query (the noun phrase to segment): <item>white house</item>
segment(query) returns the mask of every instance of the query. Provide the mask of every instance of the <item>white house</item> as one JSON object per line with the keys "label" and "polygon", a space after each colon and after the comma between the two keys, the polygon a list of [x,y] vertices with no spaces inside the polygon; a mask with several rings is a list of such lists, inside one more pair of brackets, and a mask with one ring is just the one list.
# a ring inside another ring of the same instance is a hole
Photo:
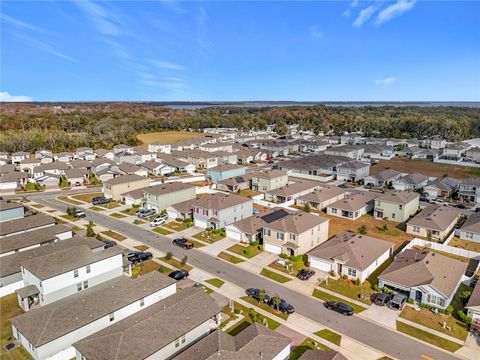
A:
{"label": "white house", "polygon": [[374,209],[374,201],[380,194],[373,192],[367,192],[362,192],[347,196],[347,197],[327,206],[327,214],[352,220],[356,220],[358,218],[366,214]]}
{"label": "white house", "polygon": [[480,243],[480,212],[470,216],[465,222],[462,226],[457,232],[458,235],[461,240],[471,241],[475,242]]}

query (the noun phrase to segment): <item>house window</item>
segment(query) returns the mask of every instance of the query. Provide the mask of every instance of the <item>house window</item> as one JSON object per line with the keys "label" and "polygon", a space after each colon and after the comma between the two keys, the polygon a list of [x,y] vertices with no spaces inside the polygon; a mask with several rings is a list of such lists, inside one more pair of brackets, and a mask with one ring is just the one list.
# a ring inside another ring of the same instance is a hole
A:
{"label": "house window", "polygon": [[337,209],[336,208],[332,208],[331,211],[333,214],[337,214]]}
{"label": "house window", "polygon": [[282,240],[284,240],[284,233],[280,232],[277,232],[277,239]]}
{"label": "house window", "polygon": [[296,239],[296,235],[294,234],[290,234],[290,239],[295,241]]}
{"label": "house window", "polygon": [[392,219],[395,219],[395,213],[392,213]]}
{"label": "house window", "polygon": [[357,274],[356,276],[357,272],[356,269],[350,268],[348,268],[348,276],[353,277],[351,278],[356,278]]}
{"label": "house window", "polygon": [[144,298],[140,299],[140,307],[143,307],[144,305]]}
{"label": "house window", "polygon": [[264,229],[264,235],[266,236],[270,236],[271,234],[271,233],[270,229]]}
{"label": "house window", "polygon": [[413,232],[419,233],[420,231],[420,227],[418,226],[413,226]]}
{"label": "house window", "polygon": [[84,281],[83,284],[83,288],[86,289],[87,289],[89,285],[88,286],[88,281]]}
{"label": "house window", "polygon": [[445,305],[445,299],[444,299],[441,297],[433,295],[428,295],[428,297],[427,299],[429,303],[440,306],[440,307],[444,307]]}
{"label": "house window", "polygon": [[114,321],[114,313],[110,313],[109,316],[109,318],[110,322]]}
{"label": "house window", "polygon": [[92,266],[88,265],[86,267],[86,273],[90,273],[91,271],[91,267]]}
{"label": "house window", "polygon": [[399,205],[399,210],[402,210],[403,209],[403,205]]}
{"label": "house window", "polygon": [[466,238],[473,239],[473,233],[469,232],[466,232],[465,235]]}
{"label": "house window", "polygon": [[176,348],[180,346],[180,344],[184,344],[186,341],[185,335],[184,335],[180,337],[175,340],[175,346]]}
{"label": "house window", "polygon": [[39,283],[40,288],[43,288],[43,284],[41,280]]}
{"label": "house window", "polygon": [[77,278],[79,275],[78,269],[74,270],[74,278]]}
{"label": "house window", "polygon": [[77,286],[77,291],[81,291],[82,289],[82,283],[78,283]]}

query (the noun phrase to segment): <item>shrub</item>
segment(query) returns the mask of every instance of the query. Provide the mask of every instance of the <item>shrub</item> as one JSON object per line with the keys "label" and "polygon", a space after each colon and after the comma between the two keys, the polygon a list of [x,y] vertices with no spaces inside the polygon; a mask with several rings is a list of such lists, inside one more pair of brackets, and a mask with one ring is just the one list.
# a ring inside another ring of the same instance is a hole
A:
{"label": "shrub", "polygon": [[181,260],[182,267],[183,266],[185,266],[187,262],[188,258],[186,254]]}
{"label": "shrub", "polygon": [[412,298],[408,298],[407,302],[410,304],[414,304],[414,299]]}
{"label": "shrub", "polygon": [[254,246],[259,245],[259,241],[257,240],[250,242],[251,245],[256,245]]}
{"label": "shrub", "polygon": [[172,252],[167,252],[165,256],[165,259],[168,260],[172,259],[173,255]]}
{"label": "shrub", "polygon": [[166,209],[163,209],[160,214],[165,215],[167,215],[167,213]]}
{"label": "shrub", "polygon": [[472,318],[467,316],[464,312],[463,310],[458,310],[458,315],[459,319],[467,325],[471,325],[472,322]]}
{"label": "shrub", "polygon": [[345,273],[343,276],[342,274],[342,279],[346,280],[347,278],[348,280],[348,277]]}
{"label": "shrub", "polygon": [[451,305],[450,305],[445,309],[445,313],[448,315],[451,315],[453,313],[454,307]]}
{"label": "shrub", "polygon": [[283,259],[288,259],[289,258],[287,254],[282,253],[278,256]]}
{"label": "shrub", "polygon": [[177,217],[175,220],[175,221],[179,222],[183,222],[185,221],[181,218]]}
{"label": "shrub", "polygon": [[102,241],[104,238],[99,234],[98,233],[95,237],[96,239]]}
{"label": "shrub", "polygon": [[302,255],[298,255],[296,256],[290,256],[288,259],[293,262],[303,261],[303,257]]}
{"label": "shrub", "polygon": [[358,228],[358,232],[361,234],[367,234],[368,231],[368,227],[364,224],[362,225]]}
{"label": "shrub", "polygon": [[381,291],[380,287],[376,284],[375,283],[373,287],[376,292],[381,292]]}
{"label": "shrub", "polygon": [[242,252],[248,257],[251,257],[253,255],[253,251],[252,248],[248,247]]}
{"label": "shrub", "polygon": [[133,208],[137,209],[141,207],[140,206],[139,204],[136,204],[132,205],[132,209]]}
{"label": "shrub", "polygon": [[329,273],[331,276],[336,276],[336,272],[334,270],[330,270]]}
{"label": "shrub", "polygon": [[237,308],[235,308],[234,311],[235,314],[240,314],[241,312],[241,310]]}
{"label": "shrub", "polygon": [[470,290],[466,290],[461,293],[460,297],[462,304],[466,305],[467,304],[469,299],[471,295],[471,291]]}
{"label": "shrub", "polygon": [[356,278],[355,283],[356,286],[360,286],[361,284],[360,278]]}
{"label": "shrub", "polygon": [[135,225],[138,225],[142,223],[142,221],[138,219],[135,219],[134,222]]}
{"label": "shrub", "polygon": [[96,234],[93,229],[91,225],[89,225],[91,224],[87,225],[87,229],[86,234],[87,237],[95,237]]}
{"label": "shrub", "polygon": [[212,229],[211,227],[208,227],[204,230],[209,231],[213,230]]}

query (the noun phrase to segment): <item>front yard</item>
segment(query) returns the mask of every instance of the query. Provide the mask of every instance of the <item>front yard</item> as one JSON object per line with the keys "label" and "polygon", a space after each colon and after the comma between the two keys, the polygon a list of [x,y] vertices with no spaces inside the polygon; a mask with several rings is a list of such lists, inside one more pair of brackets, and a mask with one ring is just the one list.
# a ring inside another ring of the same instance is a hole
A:
{"label": "front yard", "polygon": [[76,217],[71,215],[65,214],[66,215],[61,215],[59,216],[67,220],[74,222],[79,220],[80,219]]}
{"label": "front yard", "polygon": [[186,264],[183,265],[181,261],[174,258],[173,257],[169,259],[168,260],[166,256],[164,257],[158,258],[162,261],[165,262],[178,269],[180,269],[188,271],[192,270],[192,268],[190,265]]}
{"label": "front yard", "polygon": [[422,330],[404,323],[397,321],[396,326],[398,331],[405,333],[415,338],[420,339],[424,341],[448,351],[453,352],[457,351],[461,346],[461,345],[443,338]]}
{"label": "front yard", "polygon": [[314,289],[312,296],[313,296],[320,299],[324,301],[332,301],[341,302],[346,304],[352,307],[354,311],[354,313],[359,313],[367,309],[363,307],[353,303],[351,303],[340,298],[325,292],[318,289]]}
{"label": "front yard", "polygon": [[342,336],[328,329],[325,329],[315,332],[315,336],[316,335],[324,339],[333,343],[338,346],[340,346]]}
{"label": "front yard", "polygon": [[79,194],[71,197],[75,199],[86,203],[92,203],[92,199],[95,197],[102,197],[105,195],[101,192],[96,192],[98,193],[91,193]]}
{"label": "front yard", "polygon": [[125,209],[120,211],[120,212],[125,214],[128,215],[132,216],[135,215],[136,211],[140,208],[136,207],[130,207],[132,208]]}
{"label": "front yard", "polygon": [[155,227],[153,230],[153,231],[162,235],[168,235],[173,233],[173,232],[161,227]]}
{"label": "front yard", "polygon": [[188,228],[188,226],[187,224],[182,222],[172,221],[161,226],[163,226],[172,230],[176,232],[182,231]]}
{"label": "front yard", "polygon": [[270,267],[274,269],[278,270],[282,272],[296,277],[301,270],[307,268],[307,267],[304,262],[302,257],[293,257],[292,260],[286,259],[284,259],[280,260],[285,262],[285,265],[282,265],[275,261],[268,265]]}
{"label": "front yard", "polygon": [[217,278],[214,278],[206,280],[206,282],[213,286],[217,287],[218,288],[222,287],[225,282],[222,280]]}
{"label": "front yard", "polygon": [[118,233],[111,230],[109,230],[101,232],[101,234],[108,236],[116,240],[121,241],[126,240],[124,239],[128,238]]}
{"label": "front yard", "polygon": [[287,320],[289,315],[276,310],[267,304],[256,300],[247,296],[242,296],[241,299],[263,310],[283,319],[283,320]]}
{"label": "front yard", "polygon": [[296,360],[308,350],[313,350],[329,351],[333,350],[331,349],[326,346],[322,344],[317,342],[311,338],[307,338],[299,345],[293,348],[290,355],[290,360]]}
{"label": "front yard", "polygon": [[145,274],[154,271],[158,271],[161,273],[168,274],[173,271],[171,268],[162,265],[152,260],[147,260],[133,267],[132,272],[132,276],[133,278],[144,275]]}
{"label": "front yard", "polygon": [[238,244],[236,244],[227,249],[229,251],[245,257],[247,258],[251,258],[261,253],[262,251],[259,245],[252,245],[246,246]]}
{"label": "front yard", "polygon": [[371,297],[375,292],[371,289],[371,284],[367,281],[360,285],[356,285],[354,281],[347,279],[340,278],[336,279],[328,278],[328,282],[322,282],[320,285],[321,287],[343,295],[358,301],[360,301],[368,305],[372,304],[371,303]]}
{"label": "front yard", "polygon": [[110,216],[118,219],[124,218],[127,216],[120,213],[113,213],[111,214],[110,215]]}
{"label": "front yard", "polygon": [[209,231],[205,230],[192,236],[199,240],[209,243],[213,243],[224,238],[226,234],[222,231],[217,231],[219,232],[213,231]]}
{"label": "front yard", "polygon": [[244,260],[240,258],[234,256],[224,252],[220,252],[217,256],[217,257],[232,263],[235,264],[237,264],[243,262]]}
{"label": "front yard", "polygon": [[260,274],[273,280],[280,283],[285,283],[292,280],[291,278],[284,276],[273,271],[269,270],[266,268],[264,268],[260,273]]}
{"label": "front yard", "polygon": [[65,202],[75,205],[83,205],[83,203],[79,201],[75,200],[72,199],[67,196],[65,196],[61,195],[63,196],[58,196],[57,199],[62,201]]}

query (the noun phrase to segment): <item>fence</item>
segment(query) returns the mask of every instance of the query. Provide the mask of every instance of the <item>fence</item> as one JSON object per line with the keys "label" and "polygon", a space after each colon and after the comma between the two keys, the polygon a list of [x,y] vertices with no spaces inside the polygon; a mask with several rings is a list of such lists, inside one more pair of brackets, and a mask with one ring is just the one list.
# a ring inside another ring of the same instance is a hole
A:
{"label": "fence", "polygon": [[289,177],[294,177],[303,179],[316,181],[323,182],[327,182],[332,181],[336,178],[334,174],[325,174],[324,176],[312,175],[295,172],[291,170],[288,170],[287,173]]}
{"label": "fence", "polygon": [[444,243],[443,244],[424,240],[419,238],[415,238],[409,242],[400,253],[404,251],[405,249],[409,249],[415,246],[433,249],[434,250],[443,252],[458,256],[464,257],[470,259],[475,259],[480,260],[480,253],[472,251],[459,248],[453,247]]}
{"label": "fence", "polygon": [[479,163],[460,161],[451,160],[439,159],[434,159],[435,164],[436,163],[439,163],[455,165],[461,166],[472,167],[480,168],[480,164]]}

